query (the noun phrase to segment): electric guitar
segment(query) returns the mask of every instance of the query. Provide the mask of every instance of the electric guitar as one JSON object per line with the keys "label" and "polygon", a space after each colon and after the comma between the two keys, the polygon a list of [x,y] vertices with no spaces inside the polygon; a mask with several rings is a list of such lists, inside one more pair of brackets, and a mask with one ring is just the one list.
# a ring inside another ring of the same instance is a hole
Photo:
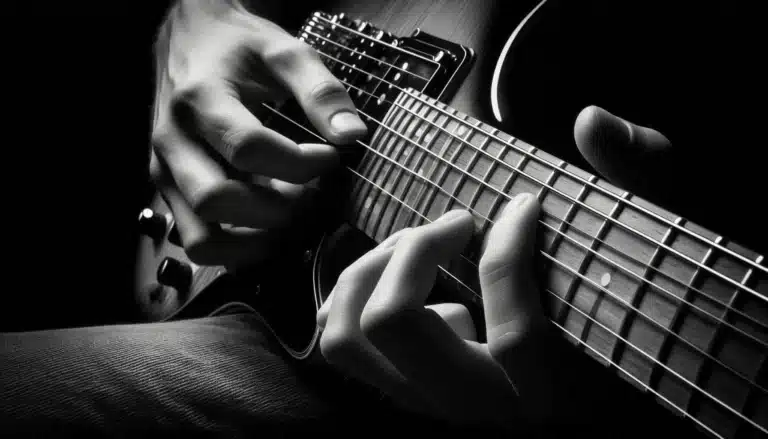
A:
{"label": "electric guitar", "polygon": [[[479,78],[477,53],[471,45],[482,44],[483,9],[462,15],[440,14],[439,10],[399,15],[394,12],[403,2],[375,15],[361,6],[358,16],[315,11],[296,30],[296,37],[316,49],[330,71],[342,81],[370,129],[368,137],[342,150],[344,166],[326,185],[327,213],[313,218],[283,253],[268,261],[239,269],[193,265],[185,255],[166,204],[159,193],[140,216],[139,226],[145,235],[138,250],[137,297],[150,321],[201,316],[232,300],[248,303],[265,318],[289,355],[304,361],[316,355],[319,332],[314,318],[342,269],[382,239],[401,229],[431,222],[447,210],[464,207],[474,214],[478,236],[460,258],[443,267],[431,300],[461,302],[470,309],[477,327],[484,327],[477,269],[481,239],[511,196],[524,192],[536,194],[542,206],[540,255],[542,300],[553,328],[588,358],[688,423],[691,429],[718,438],[757,437],[768,435],[768,271],[763,256],[616,186],[528,142],[497,128],[514,104],[503,100],[504,79],[527,50],[519,43],[555,2],[544,0],[519,10],[513,30],[496,49],[497,59],[491,77]],[[300,141],[324,142],[292,102],[280,106],[264,104],[267,125]],[[434,28],[449,29],[456,40],[417,28],[408,35],[403,31],[420,19]],[[483,80],[491,86],[486,100],[474,99],[469,91]],[[475,7],[471,1],[461,3],[462,12]],[[544,138],[537,134],[517,134],[524,138]],[[306,295],[283,294],[287,291],[306,291]]]}

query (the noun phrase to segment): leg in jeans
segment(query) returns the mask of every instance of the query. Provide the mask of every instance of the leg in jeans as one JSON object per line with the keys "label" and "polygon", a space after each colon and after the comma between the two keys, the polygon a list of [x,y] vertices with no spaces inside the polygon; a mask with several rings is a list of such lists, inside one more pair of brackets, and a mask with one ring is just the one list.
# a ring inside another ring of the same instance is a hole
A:
{"label": "leg in jeans", "polygon": [[348,416],[313,379],[287,358],[257,316],[252,314],[238,314],[172,322],[134,325],[103,326],[0,334],[0,425],[13,436],[29,436],[53,433],[66,435],[97,434],[101,436],[132,435],[142,432],[164,433],[184,430],[230,437],[256,432],[305,430],[331,424]]}

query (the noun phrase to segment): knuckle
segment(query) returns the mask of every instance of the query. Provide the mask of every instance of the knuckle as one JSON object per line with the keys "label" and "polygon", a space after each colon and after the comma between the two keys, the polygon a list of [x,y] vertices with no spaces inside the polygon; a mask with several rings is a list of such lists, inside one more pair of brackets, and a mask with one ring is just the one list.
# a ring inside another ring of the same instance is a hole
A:
{"label": "knuckle", "polygon": [[403,252],[410,254],[413,259],[417,261],[434,254],[439,250],[439,243],[435,236],[424,232],[426,231],[419,227],[402,237],[398,245],[403,248]]}
{"label": "knuckle", "polygon": [[347,97],[347,92],[341,82],[335,79],[329,79],[319,83],[312,88],[305,98],[311,101],[320,103],[339,100]]}
{"label": "knuckle", "polygon": [[504,255],[491,251],[486,251],[482,256],[479,262],[478,270],[481,275],[488,277],[493,277],[510,270],[513,266],[515,262],[515,258],[510,255]]}
{"label": "knuckle", "polygon": [[236,167],[246,165],[245,161],[242,155],[246,150],[246,145],[261,145],[268,141],[263,129],[259,127],[255,128],[229,127],[221,132],[218,141],[220,144],[222,154]]}
{"label": "knuckle", "polygon": [[338,290],[342,290],[352,288],[357,284],[360,277],[355,267],[355,264],[353,264],[348,267],[344,269],[338,277],[335,288],[334,289]]}
{"label": "knuckle", "polygon": [[318,56],[310,46],[295,38],[287,38],[265,50],[262,55],[263,61],[277,71],[283,71],[291,69]]}
{"label": "knuckle", "polygon": [[161,153],[163,152],[173,145],[175,138],[175,134],[168,124],[162,124],[155,127],[152,132],[150,140],[153,150]]}
{"label": "knuckle", "polygon": [[356,341],[353,335],[342,326],[340,325],[329,324],[323,332],[320,341],[320,346],[321,352],[324,358],[331,363],[339,364],[348,361],[353,354]]}
{"label": "knuckle", "polygon": [[[531,325],[522,321],[518,323],[518,329],[513,331],[508,332],[502,336],[493,340],[488,343],[488,347],[489,353],[496,362],[504,366],[509,365],[514,359],[526,354],[530,354],[529,351],[535,348],[535,336],[530,329]],[[521,317],[520,320],[526,320]]]}
{"label": "knuckle", "polygon": [[206,87],[203,83],[198,82],[184,85],[175,91],[172,95],[170,101],[170,108],[173,119],[179,123],[187,123],[193,115],[192,112],[194,108],[198,106],[203,99]]}
{"label": "knuckle", "polygon": [[400,315],[399,310],[389,306],[385,305],[373,310],[365,309],[360,320],[360,326],[363,334],[370,339],[377,339],[380,333],[395,324],[398,317]]}

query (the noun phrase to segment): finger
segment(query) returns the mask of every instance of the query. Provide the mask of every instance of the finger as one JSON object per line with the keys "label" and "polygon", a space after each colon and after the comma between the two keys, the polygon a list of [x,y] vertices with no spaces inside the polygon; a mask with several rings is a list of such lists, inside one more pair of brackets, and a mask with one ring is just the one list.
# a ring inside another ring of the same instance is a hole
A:
{"label": "finger", "polygon": [[304,183],[330,169],[338,163],[338,156],[333,146],[320,144],[297,144],[285,136],[265,127],[242,103],[237,93],[230,86],[208,83],[189,86],[176,94],[172,106],[174,119],[186,132],[201,136],[229,163],[240,170],[268,176],[295,183]]}
{"label": "finger", "polygon": [[321,352],[326,360],[340,369],[350,376],[369,384],[389,395],[396,401],[416,406],[413,402],[420,399],[413,391],[403,377],[385,356],[380,353],[364,336],[360,327],[360,318],[366,302],[393,252],[392,247],[382,247],[367,253],[345,270],[339,278],[332,294],[328,314],[320,341]]}
{"label": "finger", "polygon": [[217,224],[204,221],[196,214],[183,197],[170,176],[165,166],[153,151],[151,155],[150,166],[150,175],[155,185],[171,211],[185,252],[192,261],[200,265],[213,265],[236,266],[247,261],[251,262],[263,259],[269,255],[269,250],[275,241],[276,233],[268,233],[264,230],[246,229],[234,229],[224,230]]}
{"label": "finger", "polygon": [[400,240],[371,297],[366,305],[360,322],[364,334],[382,354],[386,356],[411,385],[428,398],[443,414],[457,420],[498,419],[503,417],[502,409],[510,408],[514,397],[506,375],[491,358],[462,340],[437,313],[424,307],[424,302],[434,283],[438,265],[444,264],[459,254],[471,237],[474,225],[471,215],[465,211],[455,211],[428,225],[417,228]]}
{"label": "finger", "polygon": [[527,416],[541,418],[547,411],[546,405],[551,402],[547,388],[547,365],[541,354],[547,346],[542,346],[546,322],[534,276],[534,265],[536,249],[536,232],[540,208],[536,197],[530,194],[520,194],[509,203],[490,231],[488,237],[488,245],[480,259],[479,270],[485,316],[488,348],[491,355],[504,369],[518,393],[526,402],[526,406],[531,409]]}
{"label": "finger", "polygon": [[276,38],[260,51],[262,61],[277,79],[281,81],[296,99],[315,128],[329,141],[338,144],[346,144],[362,137],[367,131],[367,127],[359,117],[356,109],[343,84],[332,74],[326,68],[317,52],[304,42],[287,35],[284,37]]}
{"label": "finger", "polygon": [[272,188],[255,185],[229,178],[222,167],[209,156],[204,149],[174,128],[159,129],[153,137],[153,147],[158,156],[167,167],[170,175],[182,196],[200,218],[207,222],[215,222],[260,228],[274,227],[283,224],[289,216],[291,204],[289,200],[278,191]]}
{"label": "finger", "polygon": [[[327,320],[330,307],[335,295],[334,293],[335,289],[334,288],[328,296],[317,313],[317,323],[320,328],[324,328]],[[403,235],[412,229],[408,227],[400,230],[387,238],[371,251],[372,252],[389,249],[395,244],[396,244]],[[376,275],[377,281],[380,273]],[[366,301],[369,296],[366,295]]]}
{"label": "finger", "polygon": [[638,193],[649,193],[657,188],[663,188],[671,170],[671,145],[668,139],[656,130],[634,124],[616,116],[599,107],[591,106],[581,111],[576,120],[574,128],[575,141],[584,158],[602,175],[624,189]]}
{"label": "finger", "polygon": [[433,311],[453,330],[456,335],[465,340],[473,341],[477,341],[477,333],[471,316],[468,309],[463,305],[456,303],[437,303],[439,304],[426,305],[426,308]]}

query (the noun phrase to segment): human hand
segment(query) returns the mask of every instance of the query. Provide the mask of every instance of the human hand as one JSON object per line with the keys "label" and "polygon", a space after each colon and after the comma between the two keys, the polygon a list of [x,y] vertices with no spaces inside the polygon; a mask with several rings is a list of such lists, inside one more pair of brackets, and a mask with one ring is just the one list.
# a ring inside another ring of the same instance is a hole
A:
{"label": "human hand", "polygon": [[[344,271],[332,293],[318,312],[318,325],[324,328],[319,347],[327,361],[349,375],[380,389],[404,408],[445,420],[489,424],[512,429],[540,423],[550,416],[562,391],[553,389],[556,365],[552,361],[553,345],[548,342],[547,321],[542,309],[533,268],[539,207],[536,197],[523,193],[511,200],[488,234],[479,269],[485,316],[487,344],[474,342],[474,328],[466,329],[469,313],[452,311],[453,322],[437,307],[424,305],[440,265],[446,264],[463,250],[473,231],[471,216],[466,210],[449,212],[435,222],[413,229],[405,229],[391,236]],[[669,141],[657,131],[629,123],[597,107],[589,107],[580,113],[574,128],[576,143],[587,160],[608,178],[629,190],[646,182],[648,167],[663,167],[670,148]]]}
{"label": "human hand", "polygon": [[335,145],[349,143],[365,134],[366,129],[344,87],[325,67],[314,50],[273,23],[224,2],[191,0],[178,2],[160,32],[157,44],[157,80],[150,174],[173,213],[185,251],[193,262],[209,265],[230,265],[264,256],[269,251],[275,230],[285,226],[300,204],[308,182],[334,167],[339,162],[335,147],[324,144],[296,144],[288,138],[263,126],[256,115],[263,104],[293,96],[319,133]]}
{"label": "human hand", "polygon": [[509,414],[521,414],[542,408],[533,389],[546,385],[540,358],[546,343],[540,343],[546,325],[533,275],[532,263],[539,207],[535,197],[522,193],[511,201],[490,232],[479,268],[486,319],[487,343],[482,344],[461,337],[435,310],[424,305],[435,280],[439,265],[446,264],[463,250],[473,233],[474,223],[468,211],[452,211],[430,224],[396,233],[350,266],[340,275],[337,285],[318,313],[318,324],[324,328],[320,342],[321,352],[327,361],[353,377],[377,387],[405,408],[442,419],[467,422],[488,421],[504,424],[513,418]]}

